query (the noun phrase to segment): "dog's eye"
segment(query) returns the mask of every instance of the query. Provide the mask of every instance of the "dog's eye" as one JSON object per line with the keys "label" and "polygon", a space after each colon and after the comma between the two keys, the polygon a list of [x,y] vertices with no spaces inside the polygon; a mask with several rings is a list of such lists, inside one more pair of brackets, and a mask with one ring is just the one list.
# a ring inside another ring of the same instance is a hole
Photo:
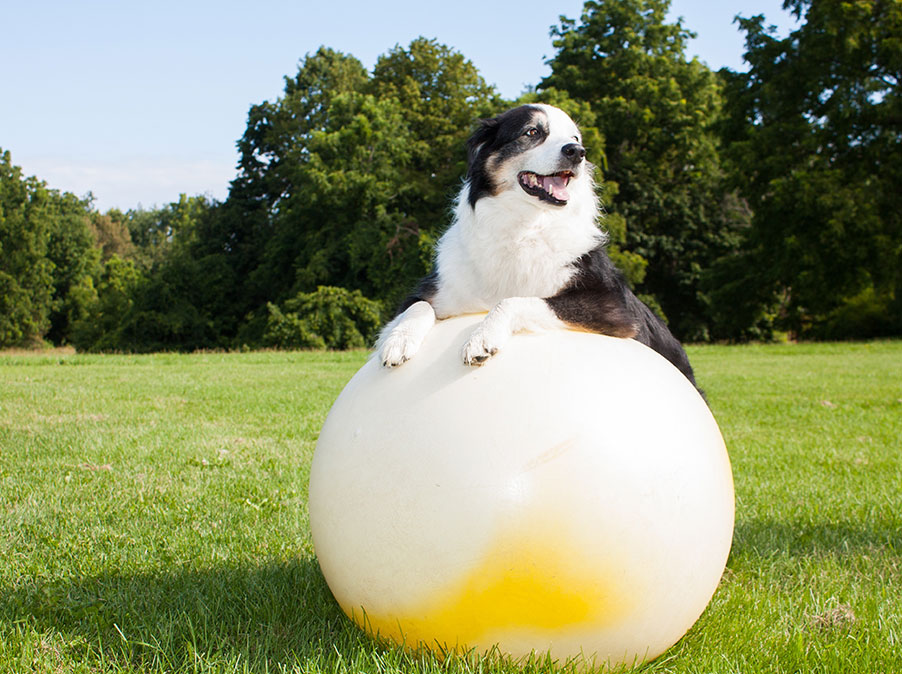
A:
{"label": "dog's eye", "polygon": [[539,131],[536,127],[531,127],[524,132],[524,135],[530,138],[533,138],[539,135]]}

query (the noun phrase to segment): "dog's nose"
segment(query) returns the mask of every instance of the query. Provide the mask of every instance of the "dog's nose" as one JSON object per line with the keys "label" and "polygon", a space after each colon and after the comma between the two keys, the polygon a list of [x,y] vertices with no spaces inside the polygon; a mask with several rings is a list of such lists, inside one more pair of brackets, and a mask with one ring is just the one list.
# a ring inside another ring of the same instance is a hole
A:
{"label": "dog's nose", "polygon": [[570,143],[563,146],[561,149],[562,155],[573,163],[577,163],[585,158],[586,152],[585,148],[580,143]]}

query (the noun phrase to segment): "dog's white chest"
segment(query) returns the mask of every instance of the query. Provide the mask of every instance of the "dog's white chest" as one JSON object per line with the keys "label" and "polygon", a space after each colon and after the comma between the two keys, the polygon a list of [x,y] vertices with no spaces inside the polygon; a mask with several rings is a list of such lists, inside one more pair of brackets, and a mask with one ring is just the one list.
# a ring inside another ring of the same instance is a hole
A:
{"label": "dog's white chest", "polygon": [[474,256],[478,273],[484,286],[493,296],[494,301],[509,297],[547,297],[556,293],[568,283],[573,273],[574,256],[569,251],[561,251],[561,242],[556,240],[555,233],[543,227],[532,227],[519,231],[506,232],[481,250],[483,254]]}
{"label": "dog's white chest", "polygon": [[524,207],[503,195],[479,206],[478,213],[466,208],[441,241],[438,252],[438,264],[441,280],[439,291],[434,301],[436,312],[440,317],[462,313],[488,310],[503,299],[511,297],[549,297],[555,295],[568,284],[575,272],[574,262],[601,242],[601,234],[591,219],[570,219],[562,214],[537,212],[534,208]]}

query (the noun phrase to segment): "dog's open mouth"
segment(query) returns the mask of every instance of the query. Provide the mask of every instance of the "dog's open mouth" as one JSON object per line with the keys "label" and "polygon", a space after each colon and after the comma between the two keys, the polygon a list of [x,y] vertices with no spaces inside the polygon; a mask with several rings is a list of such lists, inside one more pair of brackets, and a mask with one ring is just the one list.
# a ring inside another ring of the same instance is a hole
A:
{"label": "dog's open mouth", "polygon": [[540,175],[533,172],[523,171],[518,174],[518,181],[522,188],[529,194],[541,200],[557,205],[566,205],[570,197],[567,187],[574,174],[569,171],[564,171],[550,175]]}

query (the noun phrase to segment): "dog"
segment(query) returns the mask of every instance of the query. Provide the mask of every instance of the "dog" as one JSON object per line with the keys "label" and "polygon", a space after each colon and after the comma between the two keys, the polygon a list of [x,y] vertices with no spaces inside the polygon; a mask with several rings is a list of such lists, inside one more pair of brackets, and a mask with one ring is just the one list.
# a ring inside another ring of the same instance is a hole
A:
{"label": "dog", "polygon": [[452,224],[438,241],[434,270],[401,305],[397,315],[382,330],[374,350],[386,368],[398,367],[414,356],[436,320],[463,314],[488,312],[463,346],[461,357],[466,366],[480,366],[501,350],[514,333],[569,328],[623,338],[633,338],[663,355],[696,386],[694,374],[683,347],[659,317],[633,293],[606,253],[606,236],[599,226],[600,209],[593,178],[594,168],[587,160],[579,128],[565,112],[549,105],[531,104],[514,108],[491,119],[482,120],[468,141],[468,173],[455,203]]}

